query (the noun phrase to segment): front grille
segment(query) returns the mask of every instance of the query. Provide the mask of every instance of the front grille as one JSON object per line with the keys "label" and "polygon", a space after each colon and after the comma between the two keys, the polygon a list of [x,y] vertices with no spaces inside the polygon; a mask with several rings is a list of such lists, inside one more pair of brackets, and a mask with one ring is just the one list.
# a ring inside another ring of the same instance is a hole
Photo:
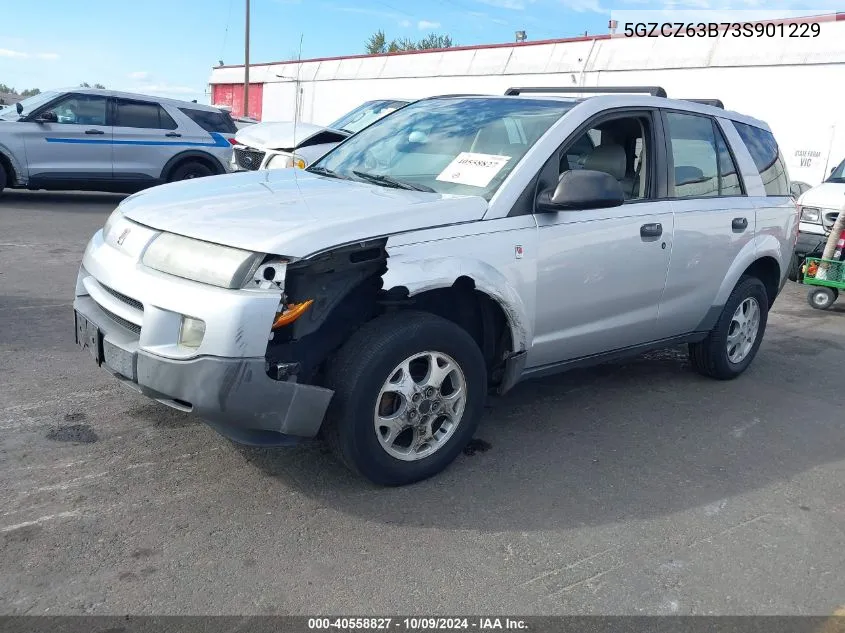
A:
{"label": "front grille", "polygon": [[264,152],[248,148],[241,148],[239,147],[234,149],[234,153],[237,164],[243,169],[252,170],[256,170],[260,167],[266,153]]}
{"label": "front grille", "polygon": [[123,303],[133,308],[143,312],[143,305],[141,302],[131,298],[101,283],[100,284],[101,288]]}
{"label": "front grille", "polygon": [[101,305],[97,304],[101,311],[113,321],[124,328],[131,331],[137,335],[140,335],[141,330],[141,326],[131,322],[113,313],[105,308]]}

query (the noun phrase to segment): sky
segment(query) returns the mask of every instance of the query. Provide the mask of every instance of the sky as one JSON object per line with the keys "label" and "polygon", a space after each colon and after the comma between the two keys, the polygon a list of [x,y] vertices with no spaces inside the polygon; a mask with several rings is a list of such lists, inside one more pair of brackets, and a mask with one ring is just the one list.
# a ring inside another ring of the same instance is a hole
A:
{"label": "sky", "polygon": [[[85,0],[39,0],[32,5],[22,0],[0,0],[0,82],[20,90],[37,87],[42,90],[75,86],[82,82],[101,83],[110,88],[208,102],[207,85],[212,67],[222,61],[227,64],[244,63],[244,16],[246,0]],[[842,0],[815,1],[797,0],[251,0],[251,63],[296,59],[301,52],[302,58],[362,54],[368,37],[381,28],[389,38],[420,38],[432,32],[449,34],[457,45],[469,45],[512,42],[516,30],[525,30],[529,41],[607,32],[610,12],[660,10],[670,20],[679,19],[682,10],[759,10],[764,7],[778,14],[814,15],[843,9]]]}

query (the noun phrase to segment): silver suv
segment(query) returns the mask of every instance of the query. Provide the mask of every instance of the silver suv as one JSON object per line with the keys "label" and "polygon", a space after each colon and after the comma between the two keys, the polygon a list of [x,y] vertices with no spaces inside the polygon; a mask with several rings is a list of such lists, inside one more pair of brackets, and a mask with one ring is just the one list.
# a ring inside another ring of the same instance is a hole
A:
{"label": "silver suv", "polygon": [[229,114],[215,108],[194,103],[105,90],[80,89],[70,91],[41,93],[0,110],[0,193],[4,187],[132,192],[158,184],[224,173],[231,158],[236,128]]}
{"label": "silver suv", "polygon": [[247,444],[277,445],[322,435],[352,469],[381,484],[399,485],[429,477],[446,467],[474,436],[488,393],[504,393],[521,380],[667,345],[686,343],[694,369],[717,379],[733,379],[749,367],[763,338],[769,310],[783,285],[799,222],[778,146],[765,123],[718,107],[662,97],[619,94],[580,99],[515,93],[509,96],[453,96],[427,99],[405,106],[346,140],[309,168],[238,173],[200,182],[165,185],[127,198],[88,243],[75,289],[76,339],[103,366],[130,387],[175,408],[196,413],[228,437]]}

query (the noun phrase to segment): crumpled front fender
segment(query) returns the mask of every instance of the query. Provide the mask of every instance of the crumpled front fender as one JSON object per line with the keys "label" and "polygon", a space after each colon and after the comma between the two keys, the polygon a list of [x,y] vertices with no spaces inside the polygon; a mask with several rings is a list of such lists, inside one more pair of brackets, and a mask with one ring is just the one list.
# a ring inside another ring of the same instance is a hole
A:
{"label": "crumpled front fender", "polygon": [[523,299],[506,277],[497,269],[489,264],[473,258],[453,257],[421,258],[399,254],[390,256],[387,261],[387,271],[382,275],[384,291],[402,287],[407,289],[409,297],[431,290],[451,287],[460,277],[467,277],[473,280],[477,290],[486,294],[500,305],[507,319],[511,334],[515,353],[526,350],[532,335],[531,326]]}

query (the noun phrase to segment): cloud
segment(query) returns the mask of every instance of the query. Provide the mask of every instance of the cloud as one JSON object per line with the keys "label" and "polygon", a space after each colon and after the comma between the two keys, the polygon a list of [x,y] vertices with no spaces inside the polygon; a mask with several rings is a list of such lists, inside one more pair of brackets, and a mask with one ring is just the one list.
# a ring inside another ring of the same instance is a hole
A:
{"label": "cloud", "polygon": [[140,81],[146,80],[150,78],[150,73],[147,71],[135,71],[128,74],[127,77],[134,80],[142,80]]}
{"label": "cloud", "polygon": [[476,0],[476,2],[490,6],[503,9],[522,11],[525,10],[528,4],[532,4],[535,0]]}
{"label": "cloud", "polygon": [[417,24],[417,28],[420,30],[428,30],[433,29],[440,28],[441,24],[440,22],[424,20],[420,20]]}
{"label": "cloud", "polygon": [[353,7],[337,7],[337,10],[343,12],[375,16],[375,17],[397,19],[403,16],[396,13],[372,9]]}
{"label": "cloud", "polygon": [[402,28],[409,28],[411,25],[411,23],[408,19],[404,19],[399,22],[399,26]]}
{"label": "cloud", "polygon": [[27,59],[37,59],[51,61],[59,59],[59,55],[55,53],[30,53],[14,50],[0,48],[0,58]]}

